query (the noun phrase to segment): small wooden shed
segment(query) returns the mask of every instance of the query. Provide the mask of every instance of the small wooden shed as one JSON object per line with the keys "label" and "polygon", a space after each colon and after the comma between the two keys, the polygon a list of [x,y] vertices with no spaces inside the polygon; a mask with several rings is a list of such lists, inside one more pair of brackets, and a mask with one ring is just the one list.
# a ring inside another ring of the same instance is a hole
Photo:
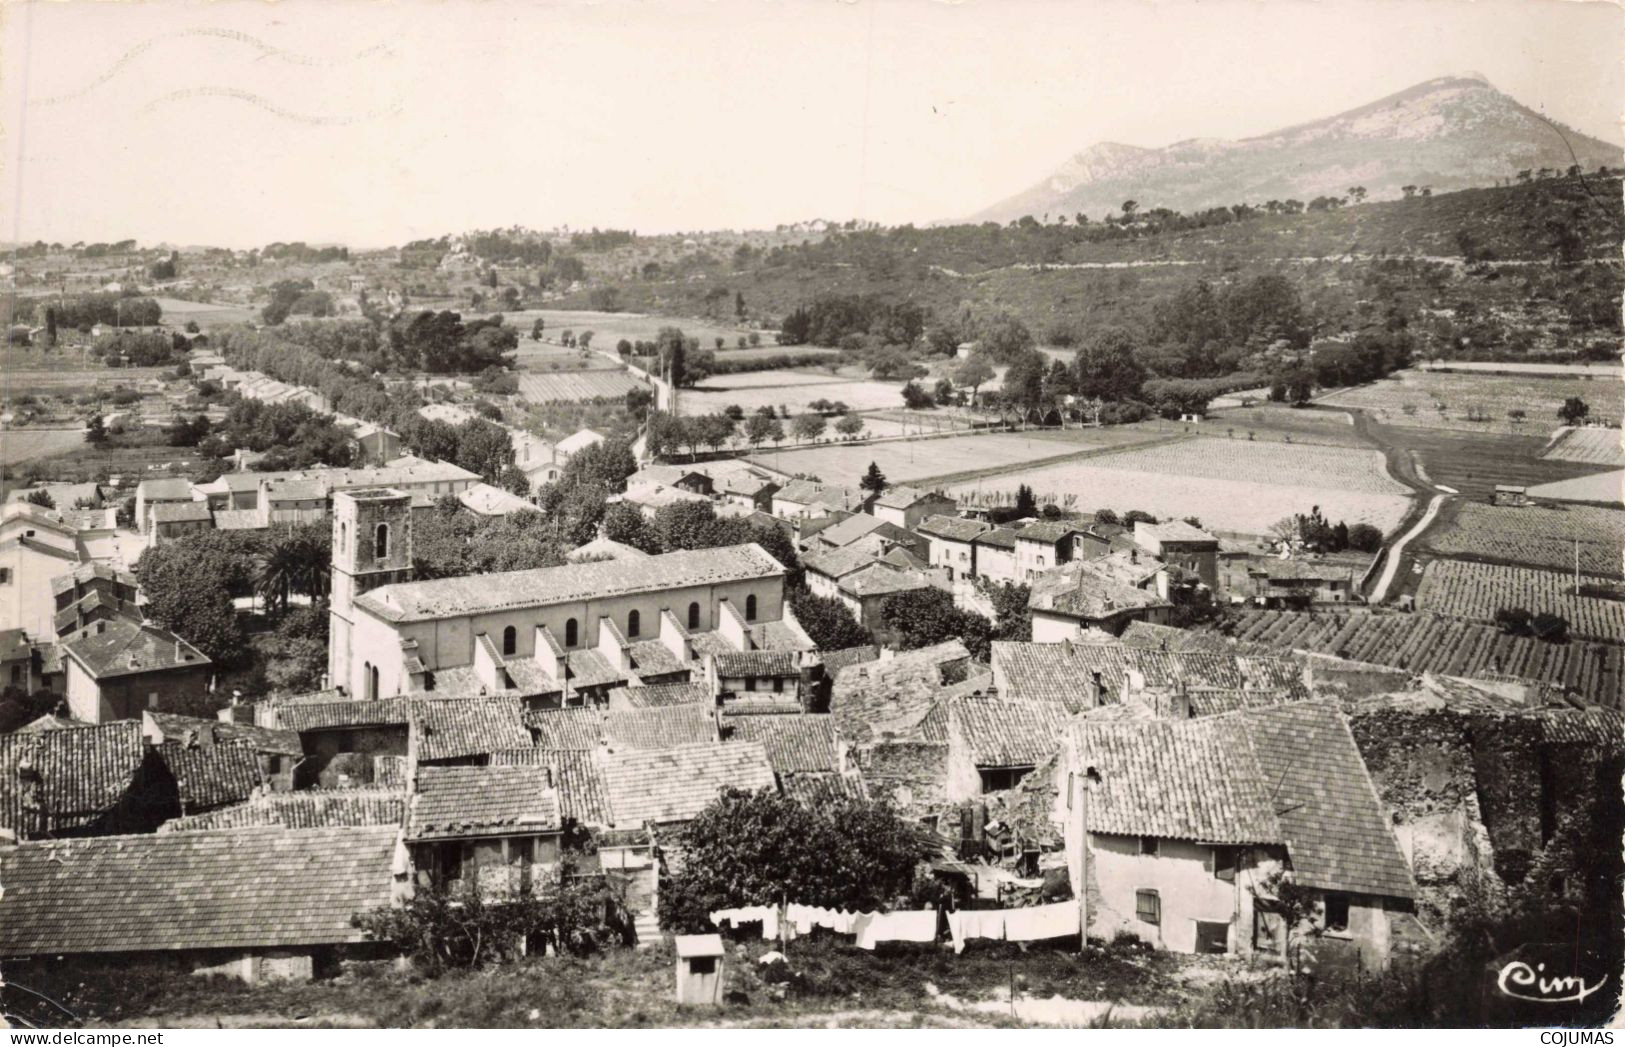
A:
{"label": "small wooden shed", "polygon": [[1492,498],[1492,504],[1498,506],[1527,507],[1531,504],[1525,487],[1513,485],[1499,484],[1494,487]]}
{"label": "small wooden shed", "polygon": [[676,1002],[680,1005],[719,1005],[722,1000],[724,950],[720,934],[675,935],[676,963]]}

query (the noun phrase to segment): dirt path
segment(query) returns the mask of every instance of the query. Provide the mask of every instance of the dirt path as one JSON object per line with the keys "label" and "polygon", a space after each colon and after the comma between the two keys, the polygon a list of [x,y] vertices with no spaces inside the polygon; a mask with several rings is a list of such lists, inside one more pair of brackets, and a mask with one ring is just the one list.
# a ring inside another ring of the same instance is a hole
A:
{"label": "dirt path", "polygon": [[1410,488],[1417,498],[1395,532],[1400,536],[1388,543],[1383,552],[1385,563],[1376,583],[1367,594],[1368,603],[1378,604],[1387,597],[1396,579],[1400,579],[1400,589],[1405,589],[1409,576],[1401,573],[1415,561],[1415,554],[1406,552],[1439,520],[1441,508],[1458,493],[1451,489],[1435,484],[1415,451],[1385,439],[1381,427],[1374,425],[1368,412],[1358,408],[1338,408],[1353,416],[1356,433],[1383,452],[1389,474],[1397,481]]}
{"label": "dirt path", "polygon": [[1387,548],[1384,568],[1376,584],[1368,595],[1368,603],[1379,604],[1385,597],[1399,569],[1405,562],[1404,550],[1409,543],[1429,528],[1437,518],[1440,509],[1448,496],[1442,493],[1433,496],[1421,518]]}

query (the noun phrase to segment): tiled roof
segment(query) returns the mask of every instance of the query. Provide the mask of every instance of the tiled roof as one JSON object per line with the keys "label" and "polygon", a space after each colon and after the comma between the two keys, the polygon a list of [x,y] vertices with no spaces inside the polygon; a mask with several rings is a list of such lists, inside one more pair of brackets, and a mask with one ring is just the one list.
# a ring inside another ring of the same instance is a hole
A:
{"label": "tiled roof", "polygon": [[953,640],[935,646],[899,653],[891,658],[847,666],[836,673],[831,694],[831,711],[843,736],[858,743],[889,735],[911,738],[943,689],[943,667],[968,662],[969,654],[961,641]]}
{"label": "tiled roof", "polygon": [[292,792],[261,793],[244,803],[170,820],[159,828],[159,832],[196,831],[212,829],[278,826],[291,829],[327,828],[372,825],[402,826],[405,817],[406,793],[400,790],[360,789],[317,789]]}
{"label": "tiled roof", "polygon": [[1025,526],[1016,531],[1016,540],[1021,541],[1034,541],[1052,545],[1057,542],[1082,529],[1078,523],[1071,521],[1041,520]]}
{"label": "tiled roof", "polygon": [[796,652],[787,650],[722,651],[714,656],[718,676],[727,678],[796,676],[799,672],[799,660]]}
{"label": "tiled roof", "polygon": [[1094,567],[1095,561],[1075,560],[1039,573],[1031,582],[1030,608],[1096,619],[1109,617],[1129,611],[1169,605],[1154,592],[1137,588],[1106,577]]}
{"label": "tiled roof", "polygon": [[716,711],[707,704],[686,704],[606,712],[602,720],[605,742],[612,752],[631,749],[659,749],[717,741]]}
{"label": "tiled roof", "polygon": [[192,496],[192,483],[184,478],[158,478],[141,481],[137,486],[137,491],[147,502],[156,499],[190,500]]}
{"label": "tiled roof", "polygon": [[966,745],[973,763],[979,767],[1006,767],[1035,766],[1052,755],[1059,747],[1068,716],[1063,706],[1053,702],[1013,702],[962,696],[947,703],[951,736],[959,743]]}
{"label": "tiled roof", "polygon": [[837,770],[839,766],[835,744],[833,719],[827,714],[804,714],[792,716],[748,716],[729,719],[729,742],[759,742],[763,744],[773,770],[781,775],[796,772],[824,772]]}
{"label": "tiled roof", "polygon": [[257,509],[220,509],[214,511],[214,522],[217,530],[256,530],[268,527],[268,523]]}
{"label": "tiled roof", "polygon": [[638,826],[650,821],[659,822],[687,821],[695,817],[726,788],[750,790],[775,788],[774,775],[763,746],[758,743],[721,743],[656,750],[633,750],[606,755],[605,772],[611,809],[617,826]]}
{"label": "tiled roof", "polygon": [[841,590],[859,597],[879,596],[932,588],[936,585],[932,577],[921,571],[909,569],[900,569],[877,563],[841,578],[838,584]]}
{"label": "tiled roof", "polygon": [[884,507],[905,509],[921,501],[933,497],[944,498],[948,497],[906,486],[894,486],[886,489],[876,499],[875,504]]}
{"label": "tiled roof", "polygon": [[391,904],[398,831],[393,825],[355,828],[302,830],[269,828],[167,833],[25,843],[0,854],[6,897],[0,908],[0,939],[10,955],[47,955],[315,945],[362,941],[365,935],[351,924],[355,914]]}
{"label": "tiled roof", "polygon": [[243,742],[258,752],[279,755],[302,756],[303,750],[297,732],[286,729],[273,729],[240,722],[202,719],[147,710],[143,716],[156,727],[161,736],[160,740],[184,742],[189,738],[197,738],[206,733],[212,733],[214,740],[226,742]]}
{"label": "tiled roof", "polygon": [[659,640],[634,641],[626,646],[632,660],[633,670],[644,676],[657,675],[679,672],[689,668],[689,663],[680,660]]}
{"label": "tiled roof", "polygon": [[565,660],[570,686],[577,688],[623,683],[628,679],[630,670],[624,670],[613,664],[596,649],[575,650],[566,655]]}
{"label": "tiled roof", "polygon": [[1016,532],[1009,529],[1000,527],[978,535],[972,540],[976,544],[989,546],[1011,550],[1015,548]]}
{"label": "tiled roof", "polygon": [[856,776],[824,772],[793,772],[780,775],[781,788],[785,796],[821,810],[843,801],[864,799],[866,795],[862,779]]}
{"label": "tiled roof", "polygon": [[905,530],[868,514],[858,513],[818,532],[816,536],[819,542],[832,547],[841,547],[869,534],[878,532],[882,537],[896,539],[899,533],[905,537],[913,537]]}
{"label": "tiled roof", "polygon": [[863,568],[883,556],[888,543],[876,535],[865,535],[839,547],[812,551],[805,554],[801,560],[805,569],[832,579],[837,579]]}
{"label": "tiled roof", "polygon": [[151,515],[153,522],[159,524],[167,523],[211,521],[212,517],[206,502],[197,501],[195,502],[162,502],[151,507]]}
{"label": "tiled roof", "polygon": [[139,721],[131,720],[96,726],[0,736],[0,827],[28,836],[86,826],[121,802],[137,779],[147,755]]}
{"label": "tiled roof", "polygon": [[191,746],[173,740],[153,747],[154,753],[176,782],[182,813],[240,802],[248,798],[262,783],[258,756],[254,749],[242,742]]}
{"label": "tiled roof", "polygon": [[1101,686],[1107,701],[1114,701],[1121,690],[1125,667],[1125,649],[1119,644],[1080,642],[1058,644],[994,641],[992,645],[992,661],[1002,682],[1001,700],[1041,700],[1061,703],[1071,712],[1079,712],[1088,705],[1088,692],[1094,671],[1101,674]]}
{"label": "tiled roof", "polygon": [[657,592],[699,585],[782,576],[785,569],[759,546],[749,543],[742,545],[668,553],[639,560],[613,560],[395,584],[374,589],[356,600],[356,604],[387,620],[400,622],[469,615],[511,608],[548,606],[590,594],[600,599],[633,593]]}
{"label": "tiled roof", "polygon": [[543,766],[497,765],[487,766],[419,767],[415,791],[410,802],[407,833],[408,839],[457,838],[480,836],[503,836],[556,831],[562,826],[558,796],[551,790],[549,770]]}
{"label": "tiled roof", "polygon": [[324,696],[331,693],[335,700],[301,701],[285,701],[274,706],[278,722],[283,728],[299,732],[360,727],[406,725],[409,718],[409,701],[403,698],[392,698],[373,700],[346,699],[337,696],[337,692],[320,692]]}
{"label": "tiled roof", "polygon": [[423,760],[441,760],[488,753],[501,749],[523,748],[532,742],[522,720],[519,699],[512,696],[447,699],[419,699],[412,702],[412,712],[418,759]]}
{"label": "tiled roof", "polygon": [[1200,651],[1225,651],[1231,647],[1224,638],[1216,634],[1134,620],[1129,623],[1120,637],[1126,646],[1166,650],[1177,652]]}
{"label": "tiled roof", "polygon": [[799,504],[809,504],[823,502],[835,508],[850,509],[862,504],[868,494],[857,489],[825,484],[815,481],[798,479],[789,481],[774,495],[774,499]]}
{"label": "tiled roof", "polygon": [[709,687],[704,683],[684,682],[633,687],[621,687],[613,689],[608,696],[611,704],[624,704],[632,708],[643,708],[690,704],[709,704],[712,698]]}
{"label": "tiled roof", "polygon": [[1136,532],[1145,534],[1162,542],[1173,542],[1188,543],[1193,542],[1216,543],[1217,537],[1183,520],[1169,520],[1159,523],[1151,524],[1140,521],[1135,524]]}
{"label": "tiled roof", "polygon": [[1329,703],[1305,702],[1242,714],[1266,782],[1273,793],[1273,802],[1297,882],[1321,889],[1410,898],[1416,894],[1414,881],[1345,719],[1335,707]]}
{"label": "tiled roof", "polygon": [[62,645],[67,655],[74,658],[94,677],[99,680],[130,674],[157,671],[180,667],[205,667],[211,664],[209,659],[190,644],[166,630],[120,618],[115,618]]}
{"label": "tiled roof", "polygon": [[1236,716],[1177,721],[1163,720],[1106,721],[1085,717],[1067,729],[1079,766],[1096,768],[1101,780],[1088,786],[1085,815],[1089,832],[1165,837],[1225,844],[1281,843],[1283,838],[1266,781],[1248,739],[1247,725]]}
{"label": "tiled roof", "polygon": [[990,529],[990,525],[984,522],[968,518],[940,515],[934,515],[923,521],[916,529],[918,533],[954,541],[967,542]]}
{"label": "tiled roof", "polygon": [[789,715],[799,715],[805,711],[797,696],[758,692],[742,692],[733,697],[725,699],[719,709],[720,715],[726,719],[737,717]]}
{"label": "tiled roof", "polygon": [[879,647],[875,645],[864,645],[862,646],[821,652],[820,657],[827,676],[831,677],[847,666],[873,661],[879,659]]}
{"label": "tiled roof", "polygon": [[584,706],[541,710],[526,710],[522,715],[524,726],[536,735],[535,747],[541,749],[568,750],[589,750],[599,748],[603,738],[603,714],[596,708]]}
{"label": "tiled roof", "polygon": [[1248,572],[1262,574],[1272,581],[1337,581],[1352,582],[1354,574],[1353,567],[1337,563],[1296,560],[1283,560],[1271,558],[1251,564]]}
{"label": "tiled roof", "polygon": [[99,580],[108,581],[135,589],[139,585],[133,575],[113,565],[93,561],[80,564],[70,571],[52,579],[52,590],[54,595],[59,595],[77,586]]}
{"label": "tiled roof", "polygon": [[607,826],[611,819],[601,754],[593,750],[532,748],[523,750],[506,750],[492,754],[492,764],[500,766],[534,766],[547,768],[553,788],[557,793],[561,816],[584,825]]}
{"label": "tiled roof", "polygon": [[647,559],[650,554],[633,546],[600,536],[566,553],[566,559],[571,562],[578,562],[586,560],[640,560]]}

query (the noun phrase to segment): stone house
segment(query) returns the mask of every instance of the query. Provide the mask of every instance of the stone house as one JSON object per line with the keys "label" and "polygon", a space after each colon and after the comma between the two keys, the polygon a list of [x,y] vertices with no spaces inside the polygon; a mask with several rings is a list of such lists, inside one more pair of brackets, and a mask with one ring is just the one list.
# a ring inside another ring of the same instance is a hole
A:
{"label": "stone house", "polygon": [[171,963],[177,971],[247,980],[306,980],[329,969],[345,953],[375,954],[378,950],[352,922],[354,914],[388,906],[410,891],[406,858],[396,825],[317,829],[255,828],[41,841],[0,847],[0,861],[6,869],[6,904],[0,907],[0,935],[10,956],[55,963],[59,957],[135,958]]}
{"label": "stone house", "polygon": [[1218,572],[1219,540],[1214,536],[1184,521],[1172,520],[1160,523],[1134,522],[1133,540],[1140,549],[1165,564],[1182,568],[1195,574],[1210,591],[1217,592],[1219,587]]}
{"label": "stone house", "polygon": [[137,718],[146,710],[186,712],[204,703],[211,686],[212,662],[189,643],[164,629],[122,618],[96,622],[85,631],[60,644],[66,673],[66,694],[71,716],[88,724]]}
{"label": "stone house", "polygon": [[931,567],[945,571],[950,582],[962,578],[977,578],[978,574],[976,558],[977,548],[976,537],[993,529],[991,524],[982,521],[947,515],[937,515],[925,519],[916,530],[928,543],[928,562]]}
{"label": "stone house", "polygon": [[76,530],[55,513],[28,503],[11,502],[0,508],[0,629],[22,629],[40,640],[55,636],[55,582],[64,574],[72,571],[80,561]]}
{"label": "stone house", "polygon": [[405,836],[419,885],[454,888],[477,882],[480,891],[501,895],[528,892],[558,866],[562,828],[559,800],[546,766],[428,766],[418,768],[408,806]]}
{"label": "stone house", "polygon": [[994,583],[1017,583],[1019,576],[1016,561],[1016,532],[1008,528],[996,527],[975,536],[972,540],[972,558],[976,568],[976,576]]}
{"label": "stone house", "polygon": [[1396,944],[1421,933],[1413,915],[1417,888],[1346,722],[1335,705],[1301,701],[1269,708],[1185,720],[1088,714],[1066,729],[1055,816],[1063,825],[1073,889],[1086,897],[1089,932],[1106,936],[1125,930],[1161,948],[1184,952],[1279,953],[1284,946],[1283,926],[1274,895],[1276,873],[1315,893],[1314,947],[1378,969],[1387,965]]}
{"label": "stone house", "polygon": [[123,618],[139,621],[141,616],[137,607],[138,585],[133,575],[110,564],[92,562],[83,564],[51,581],[55,612],[53,635],[63,637],[83,631],[97,622]]}
{"label": "stone house", "polygon": [[876,518],[907,530],[912,531],[927,518],[938,515],[954,515],[957,511],[957,500],[938,492],[927,492],[904,486],[895,486],[887,489],[873,499],[869,512]]}

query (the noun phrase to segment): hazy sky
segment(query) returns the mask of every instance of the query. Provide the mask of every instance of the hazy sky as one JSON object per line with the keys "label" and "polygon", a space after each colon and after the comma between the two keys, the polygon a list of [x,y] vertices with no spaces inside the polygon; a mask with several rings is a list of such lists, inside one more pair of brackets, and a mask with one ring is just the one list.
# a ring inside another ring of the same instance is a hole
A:
{"label": "hazy sky", "polygon": [[1102,139],[1155,147],[1190,136],[1239,137],[1329,115],[1436,76],[1475,70],[1524,103],[1591,134],[1619,140],[1625,15],[1615,3],[1554,0],[1196,0],[1068,2],[1057,0],[730,0],[558,2],[317,0],[111,3],[76,1],[4,5],[4,238],[253,245],[296,239],[374,246],[488,226],[614,226],[650,231],[759,227],[816,217],[925,222],[967,214],[1036,182],[1072,154]]}

